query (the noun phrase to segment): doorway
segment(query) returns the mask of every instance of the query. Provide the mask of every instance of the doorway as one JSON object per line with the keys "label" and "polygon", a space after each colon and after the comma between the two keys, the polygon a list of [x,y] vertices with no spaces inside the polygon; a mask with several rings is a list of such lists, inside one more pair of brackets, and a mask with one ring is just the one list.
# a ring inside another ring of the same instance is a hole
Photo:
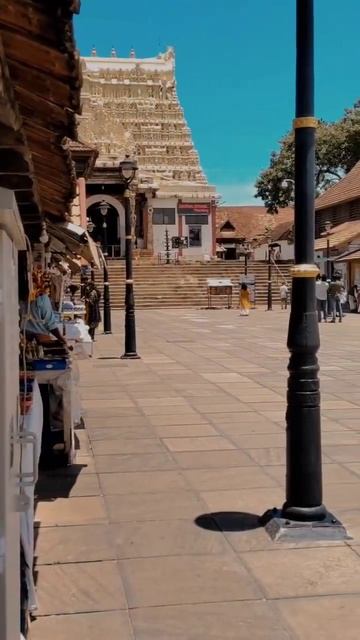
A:
{"label": "doorway", "polygon": [[115,207],[108,203],[108,209],[106,215],[102,215],[99,207],[99,203],[95,203],[87,208],[87,217],[93,223],[94,227],[93,231],[90,234],[94,241],[101,244],[103,252],[110,258],[121,258],[121,242],[119,216]]}

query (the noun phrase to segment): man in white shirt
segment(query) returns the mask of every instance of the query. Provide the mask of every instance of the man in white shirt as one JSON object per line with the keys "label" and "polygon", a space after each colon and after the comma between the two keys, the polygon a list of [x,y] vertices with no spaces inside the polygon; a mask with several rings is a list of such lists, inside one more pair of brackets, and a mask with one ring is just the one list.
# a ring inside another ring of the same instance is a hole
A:
{"label": "man in white shirt", "polygon": [[285,281],[280,287],[280,293],[281,309],[287,309],[289,289]]}
{"label": "man in white shirt", "polygon": [[321,276],[321,278],[318,274],[316,282],[316,294],[318,317],[318,321],[321,322],[322,320],[322,313],[325,322],[327,322],[328,308],[328,289],[329,285],[326,278],[326,275]]}

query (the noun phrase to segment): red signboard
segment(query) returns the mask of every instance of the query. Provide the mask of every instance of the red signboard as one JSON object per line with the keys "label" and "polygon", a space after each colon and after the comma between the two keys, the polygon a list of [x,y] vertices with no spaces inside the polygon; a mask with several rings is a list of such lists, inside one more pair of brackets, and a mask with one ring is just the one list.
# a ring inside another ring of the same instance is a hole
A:
{"label": "red signboard", "polygon": [[207,203],[182,203],[178,204],[178,213],[182,214],[197,213],[209,214],[210,205]]}

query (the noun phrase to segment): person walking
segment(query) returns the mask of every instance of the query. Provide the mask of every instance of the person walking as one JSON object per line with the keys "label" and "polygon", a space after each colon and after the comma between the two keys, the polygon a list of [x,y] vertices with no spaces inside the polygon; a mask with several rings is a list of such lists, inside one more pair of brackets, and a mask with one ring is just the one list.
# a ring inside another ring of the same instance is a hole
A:
{"label": "person walking", "polygon": [[280,287],[280,296],[281,308],[282,310],[286,310],[288,305],[288,301],[289,289],[285,281],[283,283]]}
{"label": "person walking", "polygon": [[247,285],[244,283],[241,284],[240,295],[240,315],[243,316],[248,316],[251,305],[249,291]]}
{"label": "person walking", "polygon": [[89,328],[89,334],[92,340],[95,341],[95,330],[99,325],[101,321],[100,303],[101,295],[100,291],[93,282],[88,282],[86,288],[85,295],[86,317],[86,323]]}
{"label": "person walking", "polygon": [[334,323],[336,322],[337,312],[339,316],[339,322],[342,323],[343,313],[341,301],[341,297],[344,288],[342,284],[341,279],[337,276],[333,276],[328,289],[329,308],[329,312],[332,316],[331,322]]}
{"label": "person walking", "polygon": [[327,281],[326,275],[318,275],[316,281],[316,296],[318,317],[318,321],[321,322],[323,316],[324,322],[327,322],[328,310],[328,293],[329,285]]}

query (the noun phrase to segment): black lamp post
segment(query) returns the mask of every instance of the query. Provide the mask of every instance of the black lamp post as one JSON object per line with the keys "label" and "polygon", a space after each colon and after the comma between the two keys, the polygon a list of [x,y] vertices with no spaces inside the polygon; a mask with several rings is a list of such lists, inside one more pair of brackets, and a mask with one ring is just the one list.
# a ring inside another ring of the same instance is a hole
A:
{"label": "black lamp post", "polygon": [[270,512],[269,531],[276,537],[297,528],[298,535],[306,535],[311,529],[311,535],[322,537],[337,530],[336,535],[344,536],[344,530],[327,511],[322,501],[321,431],[319,369],[317,354],[320,344],[315,295],[315,281],[318,271],[314,263],[315,227],[315,131],[317,124],[314,113],[314,0],[297,0],[296,114],[294,122],[295,138],[295,264],[292,270],[292,300],[288,336],[288,348],[290,352],[286,422],[286,499],[281,512]]}
{"label": "black lamp post", "polygon": [[132,263],[133,255],[133,246],[131,216],[131,195],[129,188],[135,177],[138,167],[136,161],[132,160],[127,156],[119,165],[120,178],[125,185],[124,197],[125,211],[126,270],[125,291],[125,351],[122,357],[124,359],[139,359],[136,348],[136,334],[134,293],[133,282],[133,267]]}
{"label": "black lamp post", "polygon": [[326,275],[328,280],[330,280],[332,275],[331,271],[330,250],[330,236],[332,225],[331,221],[326,221],[325,224],[325,231],[323,235],[327,236],[326,237],[327,242],[326,253]]}
{"label": "black lamp post", "polygon": [[272,261],[273,249],[272,249],[270,241],[268,241],[268,277],[267,298],[267,311],[271,311],[272,309]]}
{"label": "black lamp post", "polygon": [[[89,233],[91,235],[95,227],[95,226],[92,220],[91,219],[87,219],[87,230]],[[95,275],[94,268],[94,264],[92,261],[90,265],[91,271],[91,282],[95,282]]]}
{"label": "black lamp post", "polygon": [[111,321],[111,311],[110,290],[108,273],[107,262],[107,226],[106,217],[110,208],[107,202],[103,200],[101,201],[99,206],[100,212],[103,217],[103,222],[102,226],[103,232],[103,254],[102,258],[103,266],[103,322],[104,334],[112,334]]}

